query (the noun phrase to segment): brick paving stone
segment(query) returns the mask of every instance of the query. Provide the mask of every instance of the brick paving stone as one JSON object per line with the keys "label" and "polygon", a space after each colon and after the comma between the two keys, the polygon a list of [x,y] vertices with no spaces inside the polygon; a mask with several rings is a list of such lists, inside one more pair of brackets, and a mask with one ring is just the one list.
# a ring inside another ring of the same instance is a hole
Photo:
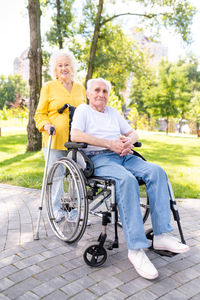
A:
{"label": "brick paving stone", "polygon": [[8,265],[0,269],[0,279],[4,278],[11,274],[16,273],[14,272],[18,271],[18,269],[12,265]]}
{"label": "brick paving stone", "polygon": [[175,273],[174,271],[167,268],[167,266],[165,267],[159,268],[158,273],[159,271],[159,280],[162,280],[168,277],[172,278],[170,277]]}
{"label": "brick paving stone", "polygon": [[199,272],[195,271],[195,269],[193,268],[189,268],[187,269],[186,269],[171,276],[172,279],[174,279],[179,282],[183,284],[194,279],[195,279],[195,278],[200,276]]}
{"label": "brick paving stone", "polygon": [[2,294],[0,294],[0,300],[9,300],[11,299],[6,296]]}
{"label": "brick paving stone", "polygon": [[5,257],[6,258],[1,259],[0,264],[0,268],[7,266],[10,264],[14,264],[18,262],[20,259],[20,258],[17,254],[13,254],[13,255]]}
{"label": "brick paving stone", "polygon": [[115,266],[121,270],[124,271],[128,270],[132,268],[132,264],[130,262],[127,258],[127,250],[126,253],[126,257],[125,259],[118,262],[119,261],[116,261]]}
{"label": "brick paving stone", "polygon": [[63,274],[62,273],[62,277],[66,279],[66,280],[70,282],[76,280],[93,272],[94,271],[93,269],[88,267],[89,266],[81,266],[79,267],[74,269],[67,272]]}
{"label": "brick paving stone", "polygon": [[181,260],[171,263],[168,264],[167,267],[168,268],[176,272],[181,271],[187,268],[191,267],[195,265],[196,264],[188,259],[181,259]]}
{"label": "brick paving stone", "polygon": [[127,299],[127,295],[122,292],[121,291],[117,289],[113,289],[113,290],[98,298],[98,300],[109,300],[113,299],[118,300],[122,300]]}
{"label": "brick paving stone", "polygon": [[30,257],[23,259],[20,260],[14,263],[15,266],[20,269],[26,268],[32,265],[34,265],[45,260],[45,259],[42,255],[38,254],[37,254],[35,255],[34,255]]}
{"label": "brick paving stone", "polygon": [[145,289],[127,298],[129,300],[151,300],[158,299],[158,297],[156,295],[149,291]]}
{"label": "brick paving stone", "polygon": [[31,290],[40,283],[39,282],[39,281],[33,278],[28,278],[23,281],[18,283],[3,291],[4,295],[8,296],[10,299],[14,299],[20,296],[21,296],[30,290]]}
{"label": "brick paving stone", "polygon": [[62,264],[65,260],[64,256],[62,255],[58,255],[60,256],[55,256],[51,258],[47,259],[43,257],[42,261],[40,261],[40,266],[43,268],[47,268],[52,267],[58,264]]}
{"label": "brick paving stone", "polygon": [[185,295],[191,298],[191,297],[195,296],[200,293],[200,277],[199,277],[195,279],[182,285],[178,288],[176,289]]}
{"label": "brick paving stone", "polygon": [[40,298],[40,296],[38,296],[33,293],[29,291],[30,292],[27,292],[23,295],[16,298],[18,300],[39,300]]}
{"label": "brick paving stone", "polygon": [[6,289],[14,284],[14,282],[9,279],[5,277],[6,278],[1,279],[0,282],[0,291],[2,291]]}
{"label": "brick paving stone", "polygon": [[124,282],[125,283],[126,283],[132,280],[137,278],[138,277],[139,277],[138,273],[134,270],[133,269],[133,268],[126,270],[120,273],[115,275],[115,277]]}
{"label": "brick paving stone", "polygon": [[89,276],[91,277],[97,281],[104,280],[104,279],[116,274],[120,273],[122,271],[113,265],[110,266],[108,266],[101,269],[96,269],[96,272],[94,272]]}
{"label": "brick paving stone", "polygon": [[66,284],[65,280],[60,277],[56,277],[44,283],[39,286],[31,290],[36,294],[41,297],[43,297],[58,289],[62,287]]}
{"label": "brick paving stone", "polygon": [[85,290],[81,292],[74,296],[70,297],[71,300],[74,300],[87,299],[91,300],[96,299],[96,295],[93,294],[87,290]]}
{"label": "brick paving stone", "polygon": [[149,287],[147,286],[151,286],[153,281],[150,281],[143,278],[138,278],[136,279],[131,281],[119,287],[119,290],[128,295],[129,296],[130,296],[143,289]]}
{"label": "brick paving stone", "polygon": [[200,293],[195,296],[189,299],[194,300],[199,300],[200,298]]}
{"label": "brick paving stone", "polygon": [[123,284],[123,282],[116,278],[112,277],[109,278],[98,283],[88,288],[91,291],[95,294],[99,296],[112,290],[116,288],[117,288]]}
{"label": "brick paving stone", "polygon": [[159,281],[159,280],[149,287],[148,286],[148,290],[149,290],[155,294],[159,296],[161,296],[174,289],[175,289],[180,286],[180,283],[170,278],[166,278],[164,279]]}
{"label": "brick paving stone", "polygon": [[32,266],[26,268],[22,270],[20,270],[11,275],[7,276],[10,277],[8,278],[15,282],[23,281],[25,279],[31,277],[31,276],[36,274],[41,271],[41,268],[40,267],[36,265],[32,265]]}
{"label": "brick paving stone", "polygon": [[[53,299],[58,300],[66,300],[70,298],[63,292],[59,290],[57,290],[53,292],[48,295],[43,297],[42,300],[55,300]],[[81,299],[80,297],[79,299]]]}
{"label": "brick paving stone", "polygon": [[187,296],[180,292],[176,290],[174,290],[170,292],[163,296],[159,297],[159,300],[187,300],[188,298]]}
{"label": "brick paving stone", "polygon": [[53,267],[46,270],[42,270],[42,272],[41,269],[40,270],[41,272],[39,272],[34,276],[37,279],[43,282],[49,281],[50,280],[56,277],[57,276],[63,275],[66,271],[66,268],[65,267],[61,265],[56,265],[58,266],[53,266]]}
{"label": "brick paving stone", "polygon": [[68,296],[71,296],[76,294],[83,290],[88,288],[89,287],[94,284],[94,280],[88,277],[84,277],[78,280],[68,284],[61,288],[61,290],[65,292]]}
{"label": "brick paving stone", "polygon": [[[200,207],[200,200],[189,199],[178,201],[178,205],[184,234],[187,243],[191,248],[189,252],[171,257],[162,257],[152,251],[147,250],[147,255],[159,270],[159,277],[152,281],[145,280],[138,275],[127,257],[127,249],[122,230],[119,227],[119,248],[107,252],[108,256],[106,263],[101,268],[92,268],[86,265],[83,259],[83,252],[91,243],[95,244],[101,231],[101,218],[91,217],[93,225],[87,228],[85,233],[81,240],[77,243],[69,245],[59,240],[52,231],[47,219],[45,206],[42,215],[39,234],[40,238],[36,242],[33,238],[37,222],[40,191],[31,189],[16,187],[0,184],[0,203],[1,207],[0,214],[0,286],[3,290],[0,295],[0,300],[13,299],[19,300],[34,299],[48,300],[82,299],[86,298],[90,300],[96,299],[101,300],[136,299],[141,300],[161,299],[165,300],[180,299],[200,299],[200,225],[199,221]],[[108,239],[113,240],[113,226],[109,225],[107,229]],[[173,235],[179,237],[176,223],[171,221],[174,228]],[[145,224],[146,229],[150,228],[150,218]]]}
{"label": "brick paving stone", "polygon": [[200,273],[200,264],[196,264],[193,268],[195,268],[193,269]]}

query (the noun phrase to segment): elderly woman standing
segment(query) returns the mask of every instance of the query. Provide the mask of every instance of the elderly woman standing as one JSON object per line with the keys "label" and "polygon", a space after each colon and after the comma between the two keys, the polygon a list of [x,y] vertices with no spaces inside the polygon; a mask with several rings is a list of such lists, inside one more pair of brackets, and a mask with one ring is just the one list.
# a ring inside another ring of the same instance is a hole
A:
{"label": "elderly woman standing", "polygon": [[[49,167],[57,160],[66,155],[66,150],[63,144],[69,140],[69,111],[67,108],[61,115],[57,111],[65,104],[69,104],[76,107],[80,104],[86,101],[86,95],[85,88],[79,83],[75,82],[75,68],[76,62],[73,53],[67,50],[60,49],[50,57],[50,66],[51,74],[54,80],[47,83],[42,87],[38,106],[35,115],[36,126],[43,136],[43,152],[46,159],[47,147],[50,131],[50,126],[55,128],[51,146],[49,162]],[[62,194],[62,187],[56,186],[54,188],[55,192],[54,213],[55,218],[58,222],[63,218],[63,213],[60,208],[59,195]]]}

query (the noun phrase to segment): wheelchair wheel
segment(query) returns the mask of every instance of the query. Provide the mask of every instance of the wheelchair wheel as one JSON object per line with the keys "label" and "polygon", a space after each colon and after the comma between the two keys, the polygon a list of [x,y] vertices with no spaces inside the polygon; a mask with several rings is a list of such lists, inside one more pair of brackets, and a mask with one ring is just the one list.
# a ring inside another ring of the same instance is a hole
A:
{"label": "wheelchair wheel", "polygon": [[98,267],[104,264],[107,258],[107,253],[104,247],[100,247],[99,245],[92,245],[86,249],[83,256],[86,264],[92,267]]}
{"label": "wheelchair wheel", "polygon": [[[46,191],[47,199],[46,203],[47,209],[48,218],[52,229],[58,238],[68,243],[72,243],[78,241],[82,236],[84,234],[87,223],[88,213],[88,203],[86,195],[86,188],[84,179],[82,173],[79,168],[77,164],[72,160],[68,158],[64,158],[54,163],[49,172],[47,180],[47,187]],[[57,218],[55,209],[52,208],[55,207],[55,202],[57,208],[61,214],[61,218],[59,219]]]}

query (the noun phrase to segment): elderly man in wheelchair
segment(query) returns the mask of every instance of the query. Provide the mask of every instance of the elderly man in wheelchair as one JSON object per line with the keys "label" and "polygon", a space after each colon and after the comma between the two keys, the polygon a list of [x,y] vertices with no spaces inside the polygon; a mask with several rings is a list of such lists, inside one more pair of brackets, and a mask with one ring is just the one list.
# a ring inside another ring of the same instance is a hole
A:
{"label": "elderly man in wheelchair", "polygon": [[[105,250],[103,246],[106,236],[105,230],[107,223],[111,222],[115,224],[115,241],[111,247],[118,247],[117,227],[118,219],[118,210],[128,250],[128,257],[137,272],[144,278],[151,279],[158,277],[158,272],[145,253],[144,249],[150,247],[144,228],[144,223],[150,210],[153,231],[152,240],[152,246],[155,250],[168,251],[174,253],[188,252],[189,248],[185,243],[180,225],[178,213],[171,186],[164,170],[158,165],[148,162],[132,148],[138,140],[138,135],[121,115],[114,108],[107,106],[111,83],[101,78],[89,80],[87,84],[87,95],[90,105],[82,104],[75,110],[71,127],[71,142],[65,144],[68,149],[68,156],[55,163],[49,173],[47,181],[47,209],[52,228],[58,237],[69,243],[73,243],[81,238],[87,225],[89,205],[100,195],[100,203],[105,201],[108,211],[103,213],[102,225],[103,230],[99,238],[99,244],[88,248],[84,255],[86,263],[92,266],[102,265],[106,258]],[[64,192],[61,201],[61,207],[66,213],[65,221],[59,223],[55,223],[51,202],[51,194],[53,182],[63,177],[62,188]],[[170,223],[170,207],[178,224],[181,237],[181,243],[169,234],[172,230]],[[145,215],[142,215],[139,185],[142,181],[146,185],[147,199]],[[92,213],[100,204],[95,204]],[[102,256],[103,258],[98,265],[98,258]],[[109,205],[107,199],[111,199]],[[91,255],[91,261],[87,258]]]}

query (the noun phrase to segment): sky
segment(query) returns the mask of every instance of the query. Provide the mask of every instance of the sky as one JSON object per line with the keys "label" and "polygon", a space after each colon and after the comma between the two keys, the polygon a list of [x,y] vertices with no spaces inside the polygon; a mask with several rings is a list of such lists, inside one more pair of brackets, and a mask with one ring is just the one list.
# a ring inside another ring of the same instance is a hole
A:
{"label": "sky", "polygon": [[[29,46],[30,37],[29,36],[29,28],[28,13],[25,7],[25,0],[0,0],[0,66],[0,75],[2,74],[6,76],[13,73],[13,62],[15,58],[20,56],[24,50],[26,50]],[[161,38],[163,45],[168,47],[168,55],[170,61],[176,61],[178,57],[185,54],[186,49],[184,49],[182,44],[181,39],[178,35],[171,34],[165,30]],[[192,50],[194,54],[200,57],[200,37],[199,30],[200,26],[199,22],[200,18],[200,0],[191,0],[192,3],[198,7],[198,13],[195,17],[192,27],[192,37],[194,41],[188,50]],[[42,30],[44,30],[44,25],[42,25]]]}

